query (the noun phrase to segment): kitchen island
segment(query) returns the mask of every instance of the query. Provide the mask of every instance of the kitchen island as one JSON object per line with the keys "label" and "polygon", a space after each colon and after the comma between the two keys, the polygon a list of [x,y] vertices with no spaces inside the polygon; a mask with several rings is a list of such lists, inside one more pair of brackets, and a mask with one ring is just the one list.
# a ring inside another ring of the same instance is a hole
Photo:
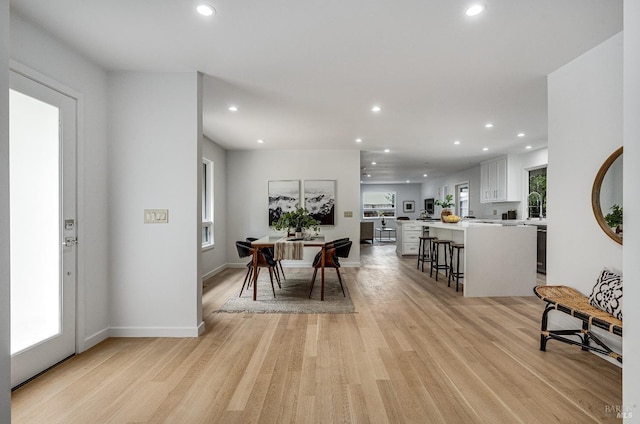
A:
{"label": "kitchen island", "polygon": [[396,232],[397,236],[396,249],[397,254],[402,255],[418,255],[418,250],[420,238],[423,234],[423,228],[428,227],[428,223],[436,222],[440,222],[440,220],[434,220],[431,219],[427,220],[396,220]]}
{"label": "kitchen island", "polygon": [[461,266],[464,270],[464,284],[463,293],[465,297],[522,296],[531,296],[536,283],[536,242],[537,232],[535,226],[494,224],[486,223],[464,222],[453,224],[437,222],[435,223],[420,223],[429,227],[429,235],[459,243],[464,243],[464,259],[461,259]]}

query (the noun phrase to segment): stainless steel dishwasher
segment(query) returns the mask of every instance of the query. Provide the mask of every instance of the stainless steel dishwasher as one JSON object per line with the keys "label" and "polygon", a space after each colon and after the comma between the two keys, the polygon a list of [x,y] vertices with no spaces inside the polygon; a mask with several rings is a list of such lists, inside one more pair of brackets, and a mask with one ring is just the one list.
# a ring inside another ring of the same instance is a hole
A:
{"label": "stainless steel dishwasher", "polygon": [[546,274],[546,247],[547,225],[537,225],[537,272],[544,274]]}

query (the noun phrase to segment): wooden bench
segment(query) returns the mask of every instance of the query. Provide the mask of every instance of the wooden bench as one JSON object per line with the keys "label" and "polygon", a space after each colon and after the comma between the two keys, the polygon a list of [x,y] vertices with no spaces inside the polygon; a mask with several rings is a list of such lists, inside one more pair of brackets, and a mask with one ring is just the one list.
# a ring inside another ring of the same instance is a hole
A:
{"label": "wooden bench", "polygon": [[[622,321],[605,311],[591,305],[588,298],[573,288],[566,286],[538,286],[534,288],[534,293],[547,304],[542,316],[540,343],[540,350],[545,352],[547,340],[553,339],[566,343],[579,346],[584,350],[591,350],[608,356],[622,363],[622,355],[613,351],[603,342],[590,331],[592,326],[605,330],[615,335],[622,336]],[[548,313],[553,310],[561,311],[582,321],[582,328],[574,330],[547,330]],[[573,335],[580,337],[580,342],[563,336]],[[595,342],[599,346],[591,346],[591,341]]]}

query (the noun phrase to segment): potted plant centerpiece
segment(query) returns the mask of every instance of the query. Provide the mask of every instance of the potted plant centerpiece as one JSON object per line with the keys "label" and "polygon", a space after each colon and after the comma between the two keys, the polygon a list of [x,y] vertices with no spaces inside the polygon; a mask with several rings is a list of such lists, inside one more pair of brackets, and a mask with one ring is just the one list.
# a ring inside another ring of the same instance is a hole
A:
{"label": "potted plant centerpiece", "polygon": [[439,199],[435,201],[435,204],[442,207],[443,208],[441,212],[441,220],[444,224],[444,222],[448,222],[445,217],[451,215],[452,215],[452,211],[448,208],[454,207],[453,196],[452,194],[447,194],[443,200],[439,200]]}
{"label": "potted plant centerpiece", "polygon": [[613,211],[609,213],[605,216],[605,220],[610,227],[614,230],[616,234],[622,234],[623,214],[623,208],[615,203],[611,208],[609,208]]}
{"label": "potted plant centerpiece", "polygon": [[312,229],[316,234],[319,230],[319,226],[320,222],[313,218],[306,209],[298,207],[297,209],[283,213],[278,220],[274,224],[274,228],[277,230],[285,230],[288,236],[293,228],[295,231],[295,237],[300,238],[304,237],[304,233],[309,229]]}

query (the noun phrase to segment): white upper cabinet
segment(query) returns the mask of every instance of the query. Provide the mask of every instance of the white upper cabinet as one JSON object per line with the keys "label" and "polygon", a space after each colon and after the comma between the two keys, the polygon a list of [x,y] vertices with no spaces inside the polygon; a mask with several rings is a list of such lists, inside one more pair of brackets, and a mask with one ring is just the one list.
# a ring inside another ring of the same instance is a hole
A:
{"label": "white upper cabinet", "polygon": [[518,167],[517,161],[513,160],[506,156],[486,161],[481,163],[481,199],[481,203],[516,201],[521,201],[520,195],[521,175],[521,171]]}

